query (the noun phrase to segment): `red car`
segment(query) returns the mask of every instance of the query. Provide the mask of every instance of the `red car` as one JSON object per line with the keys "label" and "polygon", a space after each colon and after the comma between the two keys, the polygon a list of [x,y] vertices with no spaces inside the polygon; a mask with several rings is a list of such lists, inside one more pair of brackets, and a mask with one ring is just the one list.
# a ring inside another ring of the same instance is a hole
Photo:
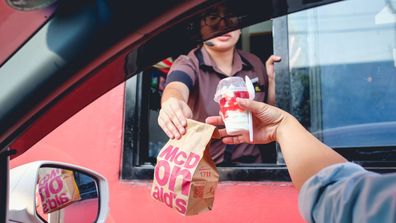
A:
{"label": "red car", "polygon": [[[21,165],[35,161],[50,160],[29,165],[34,169],[29,199],[34,210],[25,211],[37,221],[50,221],[40,208],[39,192],[35,185],[40,181],[40,168],[57,168],[73,170],[73,178],[82,200],[69,205],[62,213],[73,212],[73,219],[65,222],[85,221],[129,222],[304,222],[298,211],[298,193],[291,183],[282,155],[277,144],[261,145],[262,164],[236,163],[218,167],[220,178],[213,210],[193,217],[182,216],[151,198],[150,191],[156,155],[168,139],[157,124],[157,119],[166,72],[174,59],[214,36],[240,28],[242,33],[238,47],[255,54],[264,61],[272,54],[280,55],[283,60],[276,65],[276,104],[297,117],[299,121],[322,141],[332,147],[348,159],[376,172],[393,172],[396,166],[396,110],[395,39],[396,34],[395,3],[385,0],[360,0],[338,1],[333,0],[213,1],[123,1],[119,0],[73,1],[21,1],[7,0],[0,2],[0,179],[0,222],[14,220],[8,206],[21,201],[9,194],[8,169],[21,170]],[[223,2],[233,5],[239,23],[200,36],[196,23],[202,13]],[[91,201],[96,202],[94,208],[83,208]],[[91,216],[89,221],[81,216]]]}

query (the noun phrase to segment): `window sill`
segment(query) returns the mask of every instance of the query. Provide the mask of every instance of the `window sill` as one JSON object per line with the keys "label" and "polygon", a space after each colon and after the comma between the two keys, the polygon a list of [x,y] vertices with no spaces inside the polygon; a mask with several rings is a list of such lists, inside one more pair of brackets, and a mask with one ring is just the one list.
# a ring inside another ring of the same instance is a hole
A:
{"label": "window sill", "polygon": [[[225,181],[271,181],[290,182],[291,180],[287,169],[285,165],[267,164],[260,165],[250,166],[245,165],[243,166],[221,167],[217,167],[220,177],[220,181],[224,182]],[[154,166],[150,164],[145,165],[133,167],[130,175],[124,176],[123,180],[152,180],[154,172]],[[396,172],[396,166],[367,166],[363,164],[363,167],[367,170],[383,174]],[[361,165],[360,163],[356,162]]]}
{"label": "window sill", "polygon": [[[220,181],[284,181],[289,182],[290,178],[286,166],[282,165],[268,164],[270,165],[250,166],[244,166],[222,167],[217,167],[220,177]],[[139,166],[133,167],[130,175],[124,176],[123,180],[149,180],[153,179],[154,167],[153,165],[143,165]]]}

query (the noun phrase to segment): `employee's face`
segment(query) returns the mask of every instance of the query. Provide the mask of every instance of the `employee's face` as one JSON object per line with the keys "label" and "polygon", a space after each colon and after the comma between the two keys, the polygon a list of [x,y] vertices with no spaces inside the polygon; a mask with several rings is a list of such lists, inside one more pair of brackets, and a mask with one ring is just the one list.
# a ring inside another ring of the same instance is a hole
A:
{"label": "employee's face", "polygon": [[[201,20],[201,33],[204,38],[209,35],[213,33],[220,32],[230,27],[238,25],[238,20],[236,16],[234,16],[229,12],[222,6],[221,6],[206,14]],[[213,44],[212,48],[216,48],[220,50],[224,49],[225,50],[234,47],[238,40],[240,36],[240,30],[235,30],[209,40]]]}
{"label": "employee's face", "polygon": [[213,44],[212,48],[220,50],[227,50],[234,47],[238,41],[240,36],[240,30],[237,30],[230,32],[214,38],[209,40]]}

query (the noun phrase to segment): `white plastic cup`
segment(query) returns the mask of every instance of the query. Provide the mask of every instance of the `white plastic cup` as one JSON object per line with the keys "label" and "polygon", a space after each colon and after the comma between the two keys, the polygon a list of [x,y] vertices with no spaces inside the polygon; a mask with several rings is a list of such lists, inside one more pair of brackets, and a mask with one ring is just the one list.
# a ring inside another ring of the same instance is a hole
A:
{"label": "white plastic cup", "polygon": [[228,77],[221,80],[218,85],[214,99],[219,104],[220,108],[220,114],[225,124],[227,135],[238,135],[249,131],[249,127],[248,112],[240,107],[239,106],[236,101],[236,97],[249,99],[249,94],[247,90],[246,85],[242,77]]}

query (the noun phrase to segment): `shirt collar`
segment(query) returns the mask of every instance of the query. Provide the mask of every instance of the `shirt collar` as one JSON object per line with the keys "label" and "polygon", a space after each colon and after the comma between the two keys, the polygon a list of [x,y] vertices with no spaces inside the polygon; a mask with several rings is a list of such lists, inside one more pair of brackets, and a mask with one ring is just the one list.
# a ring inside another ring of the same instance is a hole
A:
{"label": "shirt collar", "polygon": [[[198,60],[199,64],[200,67],[204,69],[210,69],[215,71],[219,73],[222,73],[217,68],[214,61],[211,58],[205,48],[201,47],[196,49],[194,53]],[[233,75],[242,70],[251,70],[253,67],[249,61],[244,57],[241,55],[238,49],[237,48],[234,52],[232,74]]]}

